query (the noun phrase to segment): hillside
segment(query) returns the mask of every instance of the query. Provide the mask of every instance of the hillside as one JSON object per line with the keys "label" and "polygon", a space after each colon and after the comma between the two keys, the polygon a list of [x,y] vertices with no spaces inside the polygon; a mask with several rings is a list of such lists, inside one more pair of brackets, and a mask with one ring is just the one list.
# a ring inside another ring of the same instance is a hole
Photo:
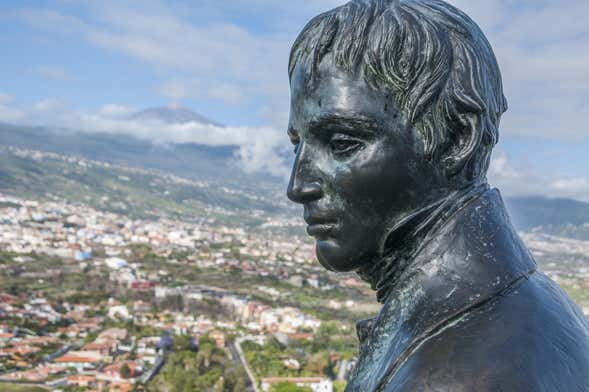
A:
{"label": "hillside", "polygon": [[[265,214],[300,218],[298,211],[284,196],[286,178],[278,178],[263,174],[253,174],[242,171],[234,158],[237,148],[230,146],[214,147],[195,144],[158,145],[130,136],[110,134],[86,133],[37,127],[28,127],[0,124],[0,146],[12,146],[23,149],[44,151],[114,165],[110,169],[94,167],[90,171],[68,170],[67,165],[51,160],[41,165],[25,157],[16,157],[5,152],[0,158],[0,189],[34,195],[47,193],[76,195],[83,189],[86,198],[95,199],[92,195],[117,194],[119,199],[135,200],[139,194],[147,198],[133,208],[136,213],[141,210],[150,211],[159,206],[173,204],[172,212],[178,213],[192,203],[199,206],[193,213],[199,215],[203,208],[237,212],[246,220],[251,220],[251,211],[261,211]],[[581,240],[589,240],[589,204],[569,199],[552,199],[538,196],[528,197],[507,197],[506,202],[515,226],[522,231],[533,230],[553,235]],[[120,174],[117,167],[141,169],[156,177],[175,176],[190,180],[195,184],[178,190],[170,195],[150,185],[154,181],[142,177],[130,182],[117,180]],[[164,108],[153,108],[136,114],[140,116],[156,116],[159,121],[211,121],[193,112],[179,111],[170,111]]]}
{"label": "hillside", "polygon": [[158,121],[169,124],[184,124],[194,122],[204,124],[220,126],[221,125],[205,117],[186,108],[175,106],[169,106],[167,107],[155,107],[146,109],[136,113],[131,116],[131,119],[143,121],[145,120],[150,121]]}
{"label": "hillside", "polygon": [[286,223],[291,209],[277,194],[253,194],[246,191],[221,187],[206,181],[195,181],[144,169],[138,169],[68,156],[0,146],[0,193],[10,194],[33,199],[61,199],[73,203],[84,203],[99,209],[127,215],[134,218],[145,218],[166,217],[192,221],[205,220],[221,223],[256,228],[270,220],[282,219]]}
{"label": "hillside", "polygon": [[552,199],[538,196],[529,197],[507,198],[506,202],[510,212],[512,220],[518,229],[524,231],[536,230],[547,234],[576,239],[589,241],[589,203],[585,203],[577,200],[557,198]]}
{"label": "hillside", "polygon": [[158,145],[130,136],[115,134],[85,133],[38,127],[28,127],[0,124],[0,145],[17,147],[26,149],[47,151],[67,155],[73,155],[89,159],[119,164],[128,164],[137,167],[156,169],[189,177],[193,177],[196,168],[198,178],[226,178],[230,183],[232,178],[227,178],[226,173],[237,169],[231,158],[236,150],[231,147],[213,147],[191,144],[167,145]]}

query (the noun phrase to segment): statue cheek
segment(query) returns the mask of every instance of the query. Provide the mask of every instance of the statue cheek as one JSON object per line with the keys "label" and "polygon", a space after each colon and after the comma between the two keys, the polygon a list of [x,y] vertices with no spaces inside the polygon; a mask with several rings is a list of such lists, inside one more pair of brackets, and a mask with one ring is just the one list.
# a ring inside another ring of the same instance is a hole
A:
{"label": "statue cheek", "polygon": [[365,199],[375,200],[381,196],[390,199],[390,192],[394,189],[396,173],[400,168],[398,163],[394,162],[388,154],[384,153],[379,146],[374,146],[371,150],[367,152],[362,158],[354,162],[349,168],[345,176],[347,188],[352,189],[354,194]]}

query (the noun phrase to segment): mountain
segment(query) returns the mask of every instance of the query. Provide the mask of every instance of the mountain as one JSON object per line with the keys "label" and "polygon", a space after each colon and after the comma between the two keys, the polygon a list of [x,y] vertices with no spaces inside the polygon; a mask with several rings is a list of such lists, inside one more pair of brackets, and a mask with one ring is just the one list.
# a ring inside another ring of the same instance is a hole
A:
{"label": "mountain", "polygon": [[506,203],[510,213],[512,221],[518,230],[525,231],[535,230],[549,234],[570,238],[589,241],[589,203],[563,198],[550,198],[539,196],[532,196],[528,197],[518,197],[506,198]]}
{"label": "mountain", "polygon": [[266,174],[243,172],[236,157],[238,150],[237,146],[210,146],[192,143],[182,144],[155,144],[147,140],[139,139],[133,136],[118,134],[77,132],[73,130],[57,130],[47,127],[31,127],[0,123],[0,145],[50,152],[134,167],[156,170],[195,180],[213,181],[219,185],[250,191],[272,193],[277,183],[284,187],[284,179],[278,179]]}
{"label": "mountain", "polygon": [[241,227],[246,226],[250,229],[261,229],[269,222],[285,222],[274,226],[288,231],[292,211],[277,193],[262,195],[221,186],[207,181],[192,181],[179,177],[147,170],[128,167],[64,155],[0,146],[0,193],[38,200],[63,200],[75,204],[81,203],[102,210],[126,215],[132,218],[154,219],[160,217],[169,217],[182,220],[217,222],[229,226]]}
{"label": "mountain", "polygon": [[194,122],[209,125],[221,126],[221,125],[187,108],[176,106],[169,106],[165,107],[155,107],[146,109],[136,113],[129,117],[133,120],[148,121],[159,121],[168,124],[182,124]]}
{"label": "mountain", "polygon": [[[195,181],[205,182],[211,191],[179,192],[183,194],[194,194],[201,205],[246,211],[250,208],[265,211],[270,214],[281,212],[298,216],[298,210],[284,198],[285,179],[258,173],[247,173],[242,170],[236,158],[237,147],[229,146],[216,147],[194,144],[177,144],[159,145],[127,135],[96,133],[85,133],[40,127],[28,127],[5,124],[0,124],[0,146],[12,146],[24,149],[44,151],[125,166],[171,174]],[[589,204],[571,199],[554,199],[535,196],[531,197],[506,197],[506,203],[515,226],[521,231],[536,231],[559,236],[589,241]],[[159,121],[211,121],[197,114],[183,108],[151,108],[135,114],[136,118],[147,116],[158,116]],[[28,167],[31,171],[33,166],[28,163],[6,158],[0,166],[0,181],[3,174],[11,173],[12,179],[18,178],[22,181],[28,181],[23,167]],[[253,197],[228,197],[232,192],[243,193]],[[24,187],[29,191],[43,190],[35,186]],[[4,189],[15,185],[5,181]],[[20,165],[21,169],[16,169],[10,165]],[[183,196],[178,198],[178,203],[183,203]],[[254,202],[257,196],[264,202]],[[213,190],[223,190],[221,195]],[[80,186],[89,185],[82,182]],[[46,174],[52,174],[50,169]]]}

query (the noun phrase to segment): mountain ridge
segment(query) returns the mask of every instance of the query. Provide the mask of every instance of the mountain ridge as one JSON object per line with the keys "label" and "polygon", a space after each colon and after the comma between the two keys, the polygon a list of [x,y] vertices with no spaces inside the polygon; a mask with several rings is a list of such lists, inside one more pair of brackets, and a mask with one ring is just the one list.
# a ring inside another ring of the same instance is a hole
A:
{"label": "mountain ridge", "polygon": [[[229,188],[263,196],[273,194],[277,197],[284,194],[287,179],[259,173],[255,174],[243,172],[240,167],[236,158],[237,146],[211,146],[195,144],[178,144],[160,145],[128,135],[74,132],[64,132],[45,127],[27,127],[0,123],[0,145],[81,157],[93,160],[164,172],[192,180],[207,181],[213,186]],[[584,240],[589,240],[589,203],[571,199],[540,196],[512,197],[507,196],[505,200],[513,222],[518,230],[527,231],[536,229],[554,235]],[[215,204],[215,199],[207,198],[208,202]],[[276,210],[274,206],[267,210]]]}
{"label": "mountain ridge", "polygon": [[128,117],[132,120],[147,121],[159,121],[168,124],[179,124],[196,123],[221,127],[222,125],[208,118],[185,107],[172,105],[168,106],[151,107],[137,112]]}

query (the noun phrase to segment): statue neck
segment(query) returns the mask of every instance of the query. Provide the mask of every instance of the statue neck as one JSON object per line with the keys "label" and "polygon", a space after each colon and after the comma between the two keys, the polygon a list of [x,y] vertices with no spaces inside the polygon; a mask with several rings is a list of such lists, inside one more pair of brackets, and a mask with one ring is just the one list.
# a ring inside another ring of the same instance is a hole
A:
{"label": "statue neck", "polygon": [[376,292],[378,302],[384,303],[389,294],[401,279],[402,274],[411,264],[413,260],[427,242],[431,240],[448,219],[463,207],[490,188],[485,181],[484,183],[473,184],[465,188],[458,190],[426,207],[412,213],[399,224],[388,234],[382,255],[367,266],[357,271],[360,278],[369,283]]}

